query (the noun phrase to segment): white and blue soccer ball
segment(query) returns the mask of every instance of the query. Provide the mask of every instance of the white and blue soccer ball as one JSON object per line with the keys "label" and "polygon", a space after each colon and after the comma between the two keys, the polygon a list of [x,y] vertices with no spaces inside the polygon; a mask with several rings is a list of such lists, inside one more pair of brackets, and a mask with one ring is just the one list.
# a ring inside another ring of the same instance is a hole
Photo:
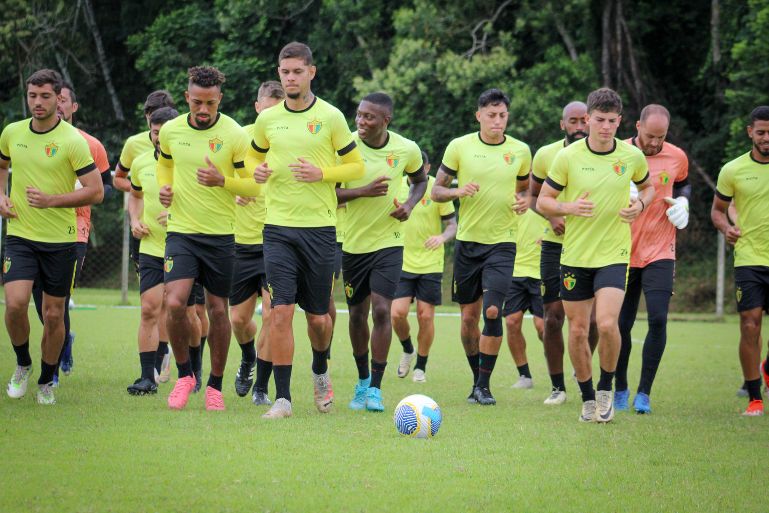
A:
{"label": "white and blue soccer ball", "polygon": [[406,397],[396,406],[394,414],[394,421],[397,431],[402,435],[413,438],[431,438],[436,435],[440,427],[442,420],[442,413],[437,403],[429,397],[419,394],[415,394]]}

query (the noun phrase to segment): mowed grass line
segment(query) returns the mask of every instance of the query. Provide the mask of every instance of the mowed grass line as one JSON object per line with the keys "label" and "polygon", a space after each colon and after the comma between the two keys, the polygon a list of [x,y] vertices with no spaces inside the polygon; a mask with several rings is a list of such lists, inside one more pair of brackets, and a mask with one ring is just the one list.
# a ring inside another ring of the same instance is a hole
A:
{"label": "mowed grass line", "polygon": [[[527,392],[510,389],[518,374],[505,348],[491,382],[499,405],[486,408],[465,404],[472,380],[458,338],[459,318],[438,317],[436,342],[427,368],[428,382],[421,386],[394,376],[401,350],[395,340],[383,386],[385,414],[353,412],[346,408],[357,376],[346,331],[347,316],[341,313],[332,352],[332,373],[337,402],[331,415],[319,415],[313,407],[309,348],[302,314],[296,317],[297,348],[293,379],[294,418],[267,423],[258,417],[264,410],[235,395],[232,384],[241,354],[233,342],[225,380],[226,413],[204,412],[202,395],[193,396],[185,412],[170,412],[164,403],[172,384],[162,385],[158,395],[144,398],[128,397],[124,388],[139,375],[135,336],[139,310],[100,308],[72,312],[76,334],[74,374],[63,378],[54,408],[39,407],[29,395],[20,401],[0,397],[0,511],[122,512],[151,511],[674,511],[766,511],[762,503],[753,499],[766,474],[762,462],[769,450],[769,417],[748,419],[739,416],[746,402],[733,396],[740,380],[736,346],[738,327],[733,318],[724,323],[671,323],[668,347],[652,396],[653,415],[619,414],[611,425],[584,425],[577,422],[580,404],[576,384],[567,379],[569,400],[563,407],[547,408],[541,403],[550,391],[542,351],[529,322],[525,325],[535,389]],[[401,397],[418,392],[432,396],[443,409],[444,422],[435,440],[424,441],[401,438],[392,425],[392,410]],[[7,380],[16,364],[7,337],[3,332],[0,379]],[[631,390],[637,383],[642,345],[634,347],[630,374]],[[39,327],[33,318],[32,351],[36,377],[39,369]],[[646,325],[639,321],[633,339],[643,340]]]}

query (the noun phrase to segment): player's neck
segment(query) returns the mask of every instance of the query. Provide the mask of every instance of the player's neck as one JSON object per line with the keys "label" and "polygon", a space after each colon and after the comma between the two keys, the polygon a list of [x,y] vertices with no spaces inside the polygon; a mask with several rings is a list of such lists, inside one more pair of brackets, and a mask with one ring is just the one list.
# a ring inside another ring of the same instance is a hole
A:
{"label": "player's neck", "polygon": [[57,115],[53,115],[41,120],[36,118],[32,118],[31,122],[31,126],[32,130],[39,133],[43,133],[47,132],[51,130],[59,123],[60,119]]}
{"label": "player's neck", "polygon": [[481,131],[479,135],[482,142],[489,145],[499,145],[505,141],[505,137],[504,133],[485,133]]}
{"label": "player's neck", "polygon": [[587,139],[588,148],[595,153],[609,153],[614,150],[615,146],[615,142],[614,137],[607,141],[603,141],[598,138],[598,136],[594,137],[590,134]]}
{"label": "player's neck", "polygon": [[389,132],[385,129],[379,134],[375,136],[365,139],[361,139],[366,145],[372,148],[376,149],[380,149],[384,147],[387,143],[389,139]]}
{"label": "player's neck", "polygon": [[751,151],[751,158],[755,161],[763,164],[768,163],[769,163],[769,156],[765,156],[760,153],[754,146]]}
{"label": "player's neck", "polygon": [[315,95],[310,91],[308,91],[295,98],[286,97],[286,105],[290,110],[295,111],[301,111],[305,110],[310,107],[315,99]]}

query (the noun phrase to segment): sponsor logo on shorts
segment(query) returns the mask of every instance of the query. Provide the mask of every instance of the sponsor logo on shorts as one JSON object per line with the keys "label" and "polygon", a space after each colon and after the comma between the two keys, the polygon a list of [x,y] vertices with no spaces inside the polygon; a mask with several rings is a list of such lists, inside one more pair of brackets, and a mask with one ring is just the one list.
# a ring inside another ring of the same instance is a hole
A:
{"label": "sponsor logo on shorts", "polygon": [[626,173],[627,169],[627,167],[625,163],[620,160],[618,160],[612,165],[614,173],[618,176],[622,176]]}
{"label": "sponsor logo on shorts", "polygon": [[345,282],[344,284],[344,288],[345,294],[347,298],[352,298],[352,297],[354,293],[354,289],[351,283],[349,282]]}
{"label": "sponsor logo on shorts", "polygon": [[54,141],[45,146],[45,152],[46,156],[50,158],[55,157],[55,156],[58,152],[59,148]]}
{"label": "sponsor logo on shorts", "polygon": [[515,156],[512,152],[508,152],[503,155],[504,160],[507,165],[512,165],[515,161]]}
{"label": "sponsor logo on shorts", "polygon": [[741,287],[737,287],[735,293],[736,299],[738,303],[741,302],[742,296],[742,291]]}
{"label": "sponsor logo on shorts", "polygon": [[174,265],[173,258],[174,257],[165,257],[164,264],[164,271],[169,274],[172,270]]}
{"label": "sponsor logo on shorts", "polygon": [[309,132],[314,135],[320,132],[322,128],[322,122],[316,119],[314,119],[306,124]]}
{"label": "sponsor logo on shorts", "polygon": [[223,141],[217,137],[213,137],[215,138],[209,140],[209,148],[212,152],[216,153],[222,149],[223,145]]}
{"label": "sponsor logo on shorts", "polygon": [[577,282],[577,281],[573,274],[571,273],[566,273],[564,277],[563,282],[565,288],[570,291],[574,288]]}
{"label": "sponsor logo on shorts", "polygon": [[540,285],[540,295],[544,297],[546,293],[546,286],[543,281]]}
{"label": "sponsor logo on shorts", "polygon": [[273,288],[272,286],[268,281],[267,286],[267,290],[271,300],[272,302],[273,296]]}
{"label": "sponsor logo on shorts", "polygon": [[3,273],[7,273],[10,271],[12,263],[10,257],[6,257],[4,260],[3,265]]}
{"label": "sponsor logo on shorts", "polygon": [[661,185],[665,185],[669,184],[670,180],[670,176],[667,172],[666,170],[663,170],[658,177],[659,182]]}
{"label": "sponsor logo on shorts", "polygon": [[391,168],[395,168],[398,165],[399,161],[398,157],[394,153],[390,153],[386,158],[387,165]]}

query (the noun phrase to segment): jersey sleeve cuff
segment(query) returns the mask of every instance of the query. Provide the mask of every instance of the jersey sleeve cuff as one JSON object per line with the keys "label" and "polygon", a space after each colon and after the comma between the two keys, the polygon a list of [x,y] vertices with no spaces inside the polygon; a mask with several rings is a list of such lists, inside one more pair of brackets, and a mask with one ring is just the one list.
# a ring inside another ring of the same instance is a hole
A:
{"label": "jersey sleeve cuff", "polygon": [[7,161],[10,161],[11,159],[11,157],[7,156],[1,152],[0,153],[0,159]]}
{"label": "jersey sleeve cuff", "polygon": [[646,175],[639,181],[633,181],[636,185],[640,184],[644,182],[648,179],[650,175],[648,171],[647,171]]}
{"label": "jersey sleeve cuff", "polygon": [[167,154],[160,150],[160,156],[167,160],[173,160],[173,159],[172,155]]}
{"label": "jersey sleeve cuff", "polygon": [[407,170],[406,174],[411,177],[418,175],[423,172],[424,168],[424,166],[420,166],[419,168],[413,171],[409,172]]}
{"label": "jersey sleeve cuff", "polygon": [[242,161],[238,161],[240,162],[235,162],[233,163],[233,167],[237,169],[241,169],[245,168],[245,163]]}
{"label": "jersey sleeve cuff", "polygon": [[525,175],[517,175],[516,178],[519,181],[524,181],[529,179],[529,175],[527,174]]}
{"label": "jersey sleeve cuff", "polygon": [[565,186],[560,184],[555,181],[550,177],[548,177],[545,181],[548,185],[555,189],[562,192],[565,187]]}
{"label": "jersey sleeve cuff", "polygon": [[75,171],[76,176],[80,177],[88,173],[97,169],[95,163],[92,162],[92,163],[80,169]]}
{"label": "jersey sleeve cuff", "polygon": [[337,151],[337,153],[340,157],[345,155],[352,151],[356,146],[356,145],[355,141],[352,141],[352,142],[343,148]]}
{"label": "jersey sleeve cuff", "polygon": [[674,182],[673,187],[675,189],[684,187],[688,185],[689,185],[689,181],[688,176],[679,181]]}
{"label": "jersey sleeve cuff", "polygon": [[545,179],[541,178],[537,176],[532,173],[531,178],[540,185],[545,183]]}
{"label": "jersey sleeve cuff", "polygon": [[453,177],[457,177],[457,171],[447,166],[443,163],[441,163],[440,168],[442,170],[447,174]]}
{"label": "jersey sleeve cuff", "polygon": [[446,221],[448,221],[455,218],[455,213],[451,213],[451,214],[442,215],[441,218],[441,220]]}
{"label": "jersey sleeve cuff", "polygon": [[259,153],[263,153],[263,154],[268,152],[268,148],[262,148],[257,145],[253,139],[251,142],[251,147],[256,151]]}
{"label": "jersey sleeve cuff", "polygon": [[142,187],[140,186],[135,185],[132,181],[131,183],[131,188],[136,191],[142,191]]}
{"label": "jersey sleeve cuff", "polygon": [[717,190],[716,189],[715,194],[719,199],[720,199],[727,202],[731,202],[732,198],[732,196],[729,196],[724,194]]}

